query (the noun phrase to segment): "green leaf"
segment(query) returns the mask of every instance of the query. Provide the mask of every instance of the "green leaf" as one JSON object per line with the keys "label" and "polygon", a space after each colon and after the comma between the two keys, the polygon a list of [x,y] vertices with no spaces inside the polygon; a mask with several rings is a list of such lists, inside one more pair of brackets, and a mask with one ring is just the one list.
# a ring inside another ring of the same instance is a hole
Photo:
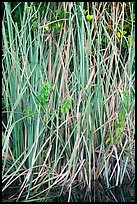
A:
{"label": "green leaf", "polygon": [[42,85],[42,86],[40,94],[37,96],[41,104],[45,109],[49,101],[51,90],[52,92],[52,84],[48,81],[46,82]]}
{"label": "green leaf", "polygon": [[121,128],[117,127],[115,135],[116,139],[118,137],[120,130],[120,129]]}
{"label": "green leaf", "polygon": [[120,126],[123,127],[124,125],[125,118],[125,114],[122,112],[120,112],[118,117],[119,117]]}
{"label": "green leaf", "polygon": [[127,31],[125,30],[123,30],[123,35],[126,35]]}
{"label": "green leaf", "polygon": [[61,113],[67,113],[71,107],[72,103],[72,101],[73,99],[69,96],[63,103],[61,107]]}
{"label": "green leaf", "polygon": [[131,15],[134,20],[135,18],[135,13]]}
{"label": "green leaf", "polygon": [[44,158],[45,158],[47,153],[46,150],[43,150],[42,153]]}
{"label": "green leaf", "polygon": [[105,36],[102,40],[102,42],[107,43],[107,38]]}
{"label": "green leaf", "polygon": [[36,30],[37,29],[39,25],[37,21],[34,21],[33,24],[33,28],[32,26],[33,30]]}
{"label": "green leaf", "polygon": [[107,25],[106,27],[105,25],[106,30],[107,30],[111,28],[111,25]]}
{"label": "green leaf", "polygon": [[130,24],[126,24],[122,27],[125,29],[130,29],[131,25],[130,27]]}
{"label": "green leaf", "polygon": [[121,36],[120,32],[117,32],[117,37],[120,38]]}
{"label": "green leaf", "polygon": [[135,45],[134,44],[134,40],[132,38],[131,40],[131,35],[128,35],[128,41],[131,46]]}
{"label": "green leaf", "polygon": [[34,114],[31,108],[26,108],[28,109],[24,109],[24,112],[23,110],[25,117],[26,115],[29,119],[34,118]]}
{"label": "green leaf", "polygon": [[69,13],[66,13],[64,9],[60,9],[62,10],[56,10],[57,17],[60,19],[63,18],[68,18],[69,17]]}
{"label": "green leaf", "polygon": [[48,33],[52,30],[48,27],[50,26],[45,26],[45,29]]}
{"label": "green leaf", "polygon": [[107,137],[106,144],[110,142],[111,141],[110,136],[108,139]]}
{"label": "green leaf", "polygon": [[116,129],[119,125],[116,119],[114,122],[114,128]]}
{"label": "green leaf", "polygon": [[42,85],[42,90],[46,91],[44,92],[46,93],[50,93],[52,90],[52,84],[48,81],[46,82]]}
{"label": "green leaf", "polygon": [[93,15],[87,15],[86,18],[87,21],[91,21],[94,17]]}
{"label": "green leaf", "polygon": [[61,24],[59,22],[55,24],[55,29],[59,29],[61,26]]}
{"label": "green leaf", "polygon": [[89,11],[84,9],[83,9],[83,14],[86,15],[86,13]]}

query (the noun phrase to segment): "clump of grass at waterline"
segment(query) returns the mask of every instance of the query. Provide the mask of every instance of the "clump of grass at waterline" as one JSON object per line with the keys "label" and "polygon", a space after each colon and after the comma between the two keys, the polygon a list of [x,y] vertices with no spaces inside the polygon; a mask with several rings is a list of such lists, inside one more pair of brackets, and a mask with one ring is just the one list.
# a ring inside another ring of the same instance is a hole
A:
{"label": "clump of grass at waterline", "polygon": [[[9,2],[4,2],[3,8],[2,35],[3,33],[2,89],[4,108],[3,114],[6,114],[7,118],[3,123],[4,129],[2,135],[2,144],[3,170],[2,169],[3,195],[16,181],[20,187],[16,194],[9,195],[9,200],[29,200],[38,198],[42,193],[46,193],[46,200],[49,196],[51,191],[58,187],[60,194],[67,192],[67,201],[73,200],[73,190],[78,185],[81,190],[86,187],[90,192],[93,180],[104,180],[107,187],[115,186],[123,184],[126,177],[127,182],[132,183],[134,176],[134,157],[134,135],[135,131],[134,102],[135,59],[134,38],[135,34],[134,3],[113,2],[113,4],[100,2],[87,3],[81,2],[77,3],[73,2],[67,3],[31,3],[27,2],[17,3],[15,7]],[[18,15],[19,10],[23,11]]]}

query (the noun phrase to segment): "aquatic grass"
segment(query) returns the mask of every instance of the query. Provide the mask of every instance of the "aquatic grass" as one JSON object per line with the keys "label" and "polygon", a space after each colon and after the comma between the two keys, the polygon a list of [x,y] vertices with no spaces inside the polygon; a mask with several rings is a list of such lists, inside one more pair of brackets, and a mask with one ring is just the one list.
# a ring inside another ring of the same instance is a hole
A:
{"label": "aquatic grass", "polygon": [[[134,86],[135,72],[134,63],[135,59],[134,38],[134,21],[133,17],[127,20],[127,11],[124,3],[116,2],[111,3],[83,2],[38,3],[38,5],[33,2],[29,4],[28,2],[18,4],[15,8],[11,9],[11,4],[5,1],[2,25],[3,43],[2,76],[2,92],[4,104],[4,109],[3,114],[6,114],[6,124],[4,121],[3,144],[3,190],[4,193],[16,180],[20,185],[19,192],[17,196],[12,195],[11,198],[15,197],[16,201],[20,201],[23,197],[24,201],[30,201],[44,195],[45,193],[47,202],[51,191],[60,186],[58,194],[67,191],[67,201],[78,200],[73,191],[75,186],[80,184],[80,188],[88,187],[88,191],[90,192],[94,180],[101,179],[105,180],[107,187],[111,187],[112,179],[116,186],[123,183],[125,178],[129,173],[130,160],[132,156],[127,154],[133,147],[135,127],[134,118],[134,96],[135,90]],[[20,14],[19,22],[15,22],[14,13],[21,5],[24,12]],[[130,22],[130,28],[126,31],[130,36],[130,38],[123,32],[126,21]],[[132,15],[134,11],[133,3],[127,3],[128,12]],[[83,13],[84,9],[88,9],[87,14]],[[58,28],[56,23],[61,24]],[[39,12],[44,8],[43,13]],[[65,14],[65,18],[61,16]]]}

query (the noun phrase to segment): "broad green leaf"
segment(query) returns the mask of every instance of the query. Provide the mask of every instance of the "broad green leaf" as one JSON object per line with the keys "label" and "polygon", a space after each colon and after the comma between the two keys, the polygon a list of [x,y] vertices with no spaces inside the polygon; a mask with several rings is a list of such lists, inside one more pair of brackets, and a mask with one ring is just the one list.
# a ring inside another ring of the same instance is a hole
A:
{"label": "broad green leaf", "polygon": [[87,21],[91,21],[94,17],[93,15],[87,15],[86,18]]}

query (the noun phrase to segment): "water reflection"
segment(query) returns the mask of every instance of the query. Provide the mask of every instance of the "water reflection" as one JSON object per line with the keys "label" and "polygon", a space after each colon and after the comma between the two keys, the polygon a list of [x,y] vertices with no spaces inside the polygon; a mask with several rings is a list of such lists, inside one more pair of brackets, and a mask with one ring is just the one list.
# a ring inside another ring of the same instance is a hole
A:
{"label": "water reflection", "polygon": [[[104,182],[94,181],[92,181],[92,184],[90,192],[87,188],[81,189],[77,187],[73,187],[72,189],[71,196],[71,202],[135,202],[135,185],[134,182],[132,186],[127,185],[123,185],[114,187],[107,188],[104,186],[106,186]],[[57,188],[56,190],[41,194],[41,196],[37,198],[36,197],[33,201],[36,199],[37,200],[40,202],[68,202],[68,197],[69,193],[64,191],[60,192],[59,191],[60,188]],[[14,201],[16,200],[17,196],[17,188],[18,187],[14,188],[13,187],[8,189],[7,190],[3,195],[3,202],[7,201],[8,198],[8,202],[12,202],[12,200],[10,196],[15,194],[16,195],[13,200]],[[25,199],[25,195],[21,197],[21,201],[26,201]],[[29,202],[32,202],[30,198]]]}
{"label": "water reflection", "polygon": [[[97,181],[93,182],[92,183],[92,190],[90,191],[87,189],[80,190],[78,189],[73,189],[72,191],[71,198],[71,202],[135,202],[135,185],[133,186],[123,186],[125,185],[108,188],[107,188],[101,183]],[[59,197],[58,196],[52,201],[57,202],[67,202],[68,194],[64,194]]]}

